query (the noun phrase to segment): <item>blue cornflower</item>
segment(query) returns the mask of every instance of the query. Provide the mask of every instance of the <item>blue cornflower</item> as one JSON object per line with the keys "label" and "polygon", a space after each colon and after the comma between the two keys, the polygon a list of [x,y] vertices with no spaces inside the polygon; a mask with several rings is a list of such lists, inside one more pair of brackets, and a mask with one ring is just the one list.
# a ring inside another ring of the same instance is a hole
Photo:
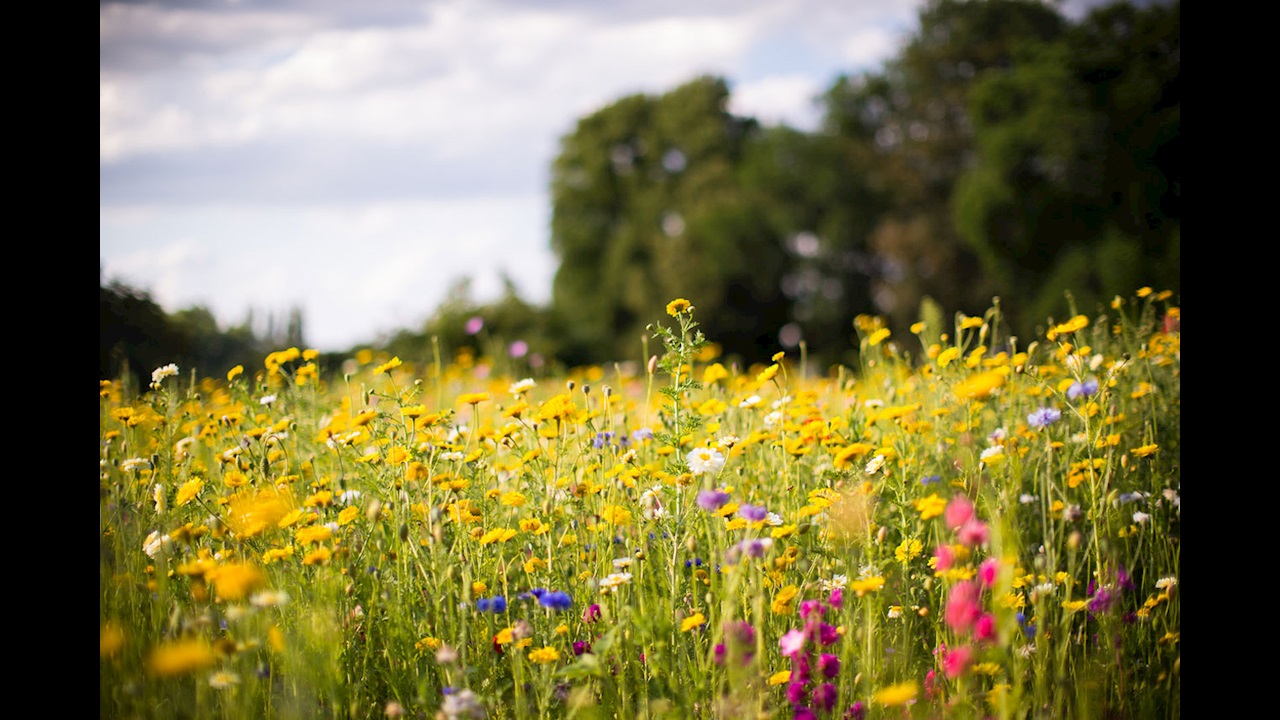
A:
{"label": "blue cornflower", "polygon": [[572,605],[572,599],[566,592],[560,591],[551,591],[543,593],[539,598],[539,603],[545,607],[555,610],[568,610]]}
{"label": "blue cornflower", "polygon": [[1075,400],[1095,394],[1099,388],[1099,381],[1095,378],[1090,378],[1082,382],[1078,381],[1069,386],[1066,394],[1069,399]]}
{"label": "blue cornflower", "polygon": [[482,598],[477,601],[477,609],[482,612],[491,611],[495,613],[501,613],[506,611],[507,607],[507,602],[504,596],[499,595],[491,598]]}
{"label": "blue cornflower", "polygon": [[939,482],[942,479],[940,475],[935,474],[933,475],[929,475],[921,478],[920,483],[925,486]]}
{"label": "blue cornflower", "polygon": [[616,434],[610,430],[597,433],[592,442],[595,449],[602,449],[608,446]]}
{"label": "blue cornflower", "polygon": [[767,509],[762,506],[757,506],[749,504],[742,504],[737,512],[740,516],[749,521],[754,522],[764,520],[767,516]]}
{"label": "blue cornflower", "polygon": [[1028,425],[1032,428],[1039,429],[1058,421],[1061,417],[1061,412],[1057,408],[1047,407],[1042,407],[1029,414],[1027,418]]}
{"label": "blue cornflower", "polygon": [[631,432],[631,438],[636,442],[641,442],[653,438],[654,434],[651,428],[643,427]]}

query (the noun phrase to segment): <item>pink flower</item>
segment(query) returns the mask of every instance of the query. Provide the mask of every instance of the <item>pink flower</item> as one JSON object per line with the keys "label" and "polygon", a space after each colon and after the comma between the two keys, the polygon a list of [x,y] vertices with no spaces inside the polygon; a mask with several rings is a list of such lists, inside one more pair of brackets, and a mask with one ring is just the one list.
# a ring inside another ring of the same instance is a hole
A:
{"label": "pink flower", "polygon": [[949,626],[960,635],[967,635],[982,612],[980,601],[980,587],[972,581],[963,581],[953,586],[945,608],[945,619]]}
{"label": "pink flower", "polygon": [[835,587],[831,591],[828,601],[828,603],[833,609],[838,610],[842,609],[843,599],[843,589],[839,587]]}
{"label": "pink flower", "polygon": [[940,571],[944,571],[950,568],[953,564],[955,560],[955,553],[949,545],[940,545],[935,549],[936,566],[936,570]]}
{"label": "pink flower", "polygon": [[597,604],[593,603],[586,608],[583,615],[583,622],[589,624],[590,624],[600,619],[601,615],[601,607]]}
{"label": "pink flower", "polygon": [[803,649],[805,640],[805,633],[797,629],[792,629],[783,635],[778,642],[784,657],[790,657]]}
{"label": "pink flower", "polygon": [[999,561],[994,558],[989,558],[982,563],[978,572],[979,577],[984,587],[993,587],[999,570]]}
{"label": "pink flower", "polygon": [[967,496],[960,494],[956,494],[948,504],[944,511],[944,518],[947,526],[951,529],[957,529],[972,518],[974,514],[974,506]]}
{"label": "pink flower", "polygon": [[975,518],[971,518],[960,527],[958,534],[958,538],[961,543],[969,547],[981,545],[987,542],[989,535],[989,527],[983,522]]}
{"label": "pink flower", "polygon": [[963,674],[973,660],[974,651],[968,646],[962,646],[954,649],[947,653],[943,662],[944,668],[944,672],[948,678],[955,678]]}
{"label": "pink flower", "polygon": [[996,638],[996,624],[995,617],[990,613],[984,613],[976,621],[974,627],[974,635],[976,640],[981,641],[994,641]]}

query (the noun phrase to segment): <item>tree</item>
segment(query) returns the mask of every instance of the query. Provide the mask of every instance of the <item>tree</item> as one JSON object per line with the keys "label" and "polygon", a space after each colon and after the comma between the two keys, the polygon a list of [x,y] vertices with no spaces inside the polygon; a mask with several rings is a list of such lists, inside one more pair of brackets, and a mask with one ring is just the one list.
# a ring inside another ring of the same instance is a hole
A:
{"label": "tree", "polygon": [[715,332],[727,351],[753,356],[774,343],[774,333],[788,316],[780,288],[787,257],[780,240],[760,224],[760,211],[744,194],[737,174],[746,145],[759,129],[754,120],[736,117],[725,110],[729,94],[723,79],[703,76],[660,96],[632,95],[581,119],[573,132],[564,138],[553,168],[552,248],[561,260],[552,291],[552,323],[563,335],[562,357],[570,364],[639,358],[645,325],[658,317],[668,300],[684,296],[697,306],[702,317],[716,317]]}
{"label": "tree", "polygon": [[1070,290],[1084,313],[1117,295],[1151,283],[1177,290],[1179,271],[1180,178],[1178,53],[1179,39],[1178,3],[1138,8],[1122,3],[1098,9],[1055,42],[1022,48],[1012,66],[985,76],[970,95],[974,123],[976,162],[957,185],[954,206],[956,225],[983,262],[983,270],[1020,299],[1021,320],[1012,318],[1027,333],[1034,322],[1065,314],[1064,293]]}

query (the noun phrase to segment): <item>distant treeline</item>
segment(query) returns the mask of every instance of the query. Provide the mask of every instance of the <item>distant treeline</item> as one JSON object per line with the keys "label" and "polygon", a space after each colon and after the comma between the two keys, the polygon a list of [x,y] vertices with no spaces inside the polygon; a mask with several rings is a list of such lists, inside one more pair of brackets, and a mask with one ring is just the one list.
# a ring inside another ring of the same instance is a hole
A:
{"label": "distant treeline", "polygon": [[[548,307],[533,307],[511,288],[493,304],[472,302],[465,279],[425,325],[382,340],[382,347],[418,361],[466,347],[533,367],[644,360],[643,335],[671,298],[688,297],[727,355],[754,361],[802,343],[818,363],[852,362],[855,317],[877,314],[899,335],[923,318],[931,335],[949,331],[955,313],[982,314],[999,296],[1003,322],[1027,340],[1049,319],[1093,312],[1141,285],[1180,292],[1180,2],[1114,3],[1074,22],[1039,0],[929,0],[921,11],[915,33],[881,70],[837,78],[821,97],[822,127],[811,133],[729,113],[730,88],[724,78],[699,77],[660,96],[630,95],[580,119],[562,143],[552,168],[551,246],[560,261]],[[229,357],[260,341],[244,327],[219,332],[206,311],[195,309],[167,318],[191,353],[208,361]],[[112,331],[124,348],[151,341],[151,323]],[[108,287],[103,289],[104,374],[108,367]]]}

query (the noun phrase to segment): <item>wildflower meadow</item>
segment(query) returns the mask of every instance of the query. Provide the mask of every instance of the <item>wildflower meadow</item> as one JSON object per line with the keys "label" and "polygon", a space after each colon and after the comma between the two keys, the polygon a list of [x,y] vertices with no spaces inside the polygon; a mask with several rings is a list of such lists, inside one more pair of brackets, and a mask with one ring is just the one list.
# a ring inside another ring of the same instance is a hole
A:
{"label": "wildflower meadow", "polygon": [[417,362],[362,350],[339,368],[320,368],[315,350],[282,349],[254,368],[155,368],[148,388],[103,379],[100,389],[100,714],[102,718],[1173,718],[1180,717],[1180,315],[1173,294],[1144,288],[1093,312],[1046,322],[1038,338],[1009,337],[997,302],[982,315],[918,323],[900,337],[876,316],[856,319],[856,366],[814,370],[800,349],[742,360],[719,357],[715,323],[683,297],[657,308],[634,361],[546,376],[513,375],[499,359],[443,352]]}

